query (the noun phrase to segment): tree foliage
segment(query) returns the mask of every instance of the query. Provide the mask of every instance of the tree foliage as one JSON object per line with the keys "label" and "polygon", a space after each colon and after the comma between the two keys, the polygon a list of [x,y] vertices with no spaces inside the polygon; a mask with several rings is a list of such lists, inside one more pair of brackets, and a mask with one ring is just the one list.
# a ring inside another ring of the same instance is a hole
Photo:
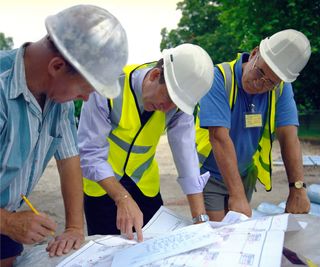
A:
{"label": "tree foliage", "polygon": [[1,33],[0,31],[0,50],[8,50],[12,49],[13,45],[13,39],[10,37],[5,37],[4,33]]}
{"label": "tree foliage", "polygon": [[238,1],[224,0],[212,1],[206,0],[185,0],[177,4],[177,9],[182,12],[182,16],[177,28],[168,32],[166,28],[161,30],[162,40],[160,46],[161,49],[172,47],[185,42],[197,44],[203,47],[210,55],[215,63],[232,60],[236,57],[236,53],[243,51],[251,51],[264,38],[273,34],[278,31],[290,28],[298,30],[302,32],[309,38],[312,49],[312,54],[309,62],[297,80],[294,84],[295,98],[300,112],[317,109],[320,107],[320,89],[319,91],[320,80],[319,76],[320,70],[320,0],[283,0],[285,1],[271,0],[267,1],[261,0],[236,0]]}

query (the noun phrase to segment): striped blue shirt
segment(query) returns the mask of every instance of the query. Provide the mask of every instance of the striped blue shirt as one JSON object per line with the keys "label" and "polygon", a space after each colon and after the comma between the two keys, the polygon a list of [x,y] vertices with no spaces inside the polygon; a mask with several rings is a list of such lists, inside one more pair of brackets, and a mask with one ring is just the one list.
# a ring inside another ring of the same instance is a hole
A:
{"label": "striped blue shirt", "polygon": [[58,160],[69,158],[78,154],[76,131],[74,116],[74,107],[73,102],[59,104],[47,99],[43,111],[27,87],[25,75],[25,70],[23,58],[25,48],[23,45],[21,48],[10,51],[0,51],[0,191],[0,207],[12,211],[20,207],[22,203],[20,194],[29,195],[37,183],[43,172],[48,162],[53,156]]}

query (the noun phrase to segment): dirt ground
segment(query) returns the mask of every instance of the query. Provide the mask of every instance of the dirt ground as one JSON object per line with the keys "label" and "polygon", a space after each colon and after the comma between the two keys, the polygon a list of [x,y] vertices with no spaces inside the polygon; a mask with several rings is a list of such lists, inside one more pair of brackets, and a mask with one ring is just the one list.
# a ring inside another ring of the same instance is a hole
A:
{"label": "dirt ground", "polygon": [[[60,191],[59,177],[56,168],[55,161],[51,160],[38,184],[32,193],[30,199],[33,204],[38,210],[47,214],[55,220],[58,224],[58,229],[57,234],[64,230],[64,214],[63,203]],[[179,186],[176,181],[177,174],[168,144],[166,136],[163,136],[158,147],[156,156],[158,160],[161,176],[161,191],[164,202],[167,207],[186,217],[190,217],[190,213],[186,198],[183,194]],[[275,166],[273,172],[273,189],[270,193],[265,191],[260,184],[257,184],[257,191],[254,195],[251,204],[253,208],[264,201],[276,204],[286,200],[288,192],[288,187],[286,179],[286,174],[283,166]],[[315,167],[304,167],[305,180],[308,184],[315,183],[320,183],[320,166]],[[320,155],[320,143],[301,142],[302,146],[303,155]],[[273,155],[274,159],[280,158],[280,150],[277,140],[273,148]],[[25,205],[22,209],[29,209]]]}

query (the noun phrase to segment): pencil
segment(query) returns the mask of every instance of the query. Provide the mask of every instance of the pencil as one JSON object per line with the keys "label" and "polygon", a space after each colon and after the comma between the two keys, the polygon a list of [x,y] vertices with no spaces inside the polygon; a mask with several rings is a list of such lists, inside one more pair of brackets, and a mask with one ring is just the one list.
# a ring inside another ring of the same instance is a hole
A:
{"label": "pencil", "polygon": [[22,199],[23,199],[32,211],[37,215],[41,214],[35,209],[31,203],[27,198],[25,195],[21,194]]}
{"label": "pencil", "polygon": [[[22,199],[24,200],[29,207],[36,215],[40,215],[40,214],[34,207],[25,195],[21,194]],[[54,231],[51,231],[51,235],[54,236]]]}

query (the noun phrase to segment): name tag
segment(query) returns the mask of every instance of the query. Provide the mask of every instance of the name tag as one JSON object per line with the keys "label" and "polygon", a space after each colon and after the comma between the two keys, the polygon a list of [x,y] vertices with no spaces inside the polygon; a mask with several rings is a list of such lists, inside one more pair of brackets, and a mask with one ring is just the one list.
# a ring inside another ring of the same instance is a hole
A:
{"label": "name tag", "polygon": [[262,115],[259,113],[245,113],[245,128],[262,127]]}

